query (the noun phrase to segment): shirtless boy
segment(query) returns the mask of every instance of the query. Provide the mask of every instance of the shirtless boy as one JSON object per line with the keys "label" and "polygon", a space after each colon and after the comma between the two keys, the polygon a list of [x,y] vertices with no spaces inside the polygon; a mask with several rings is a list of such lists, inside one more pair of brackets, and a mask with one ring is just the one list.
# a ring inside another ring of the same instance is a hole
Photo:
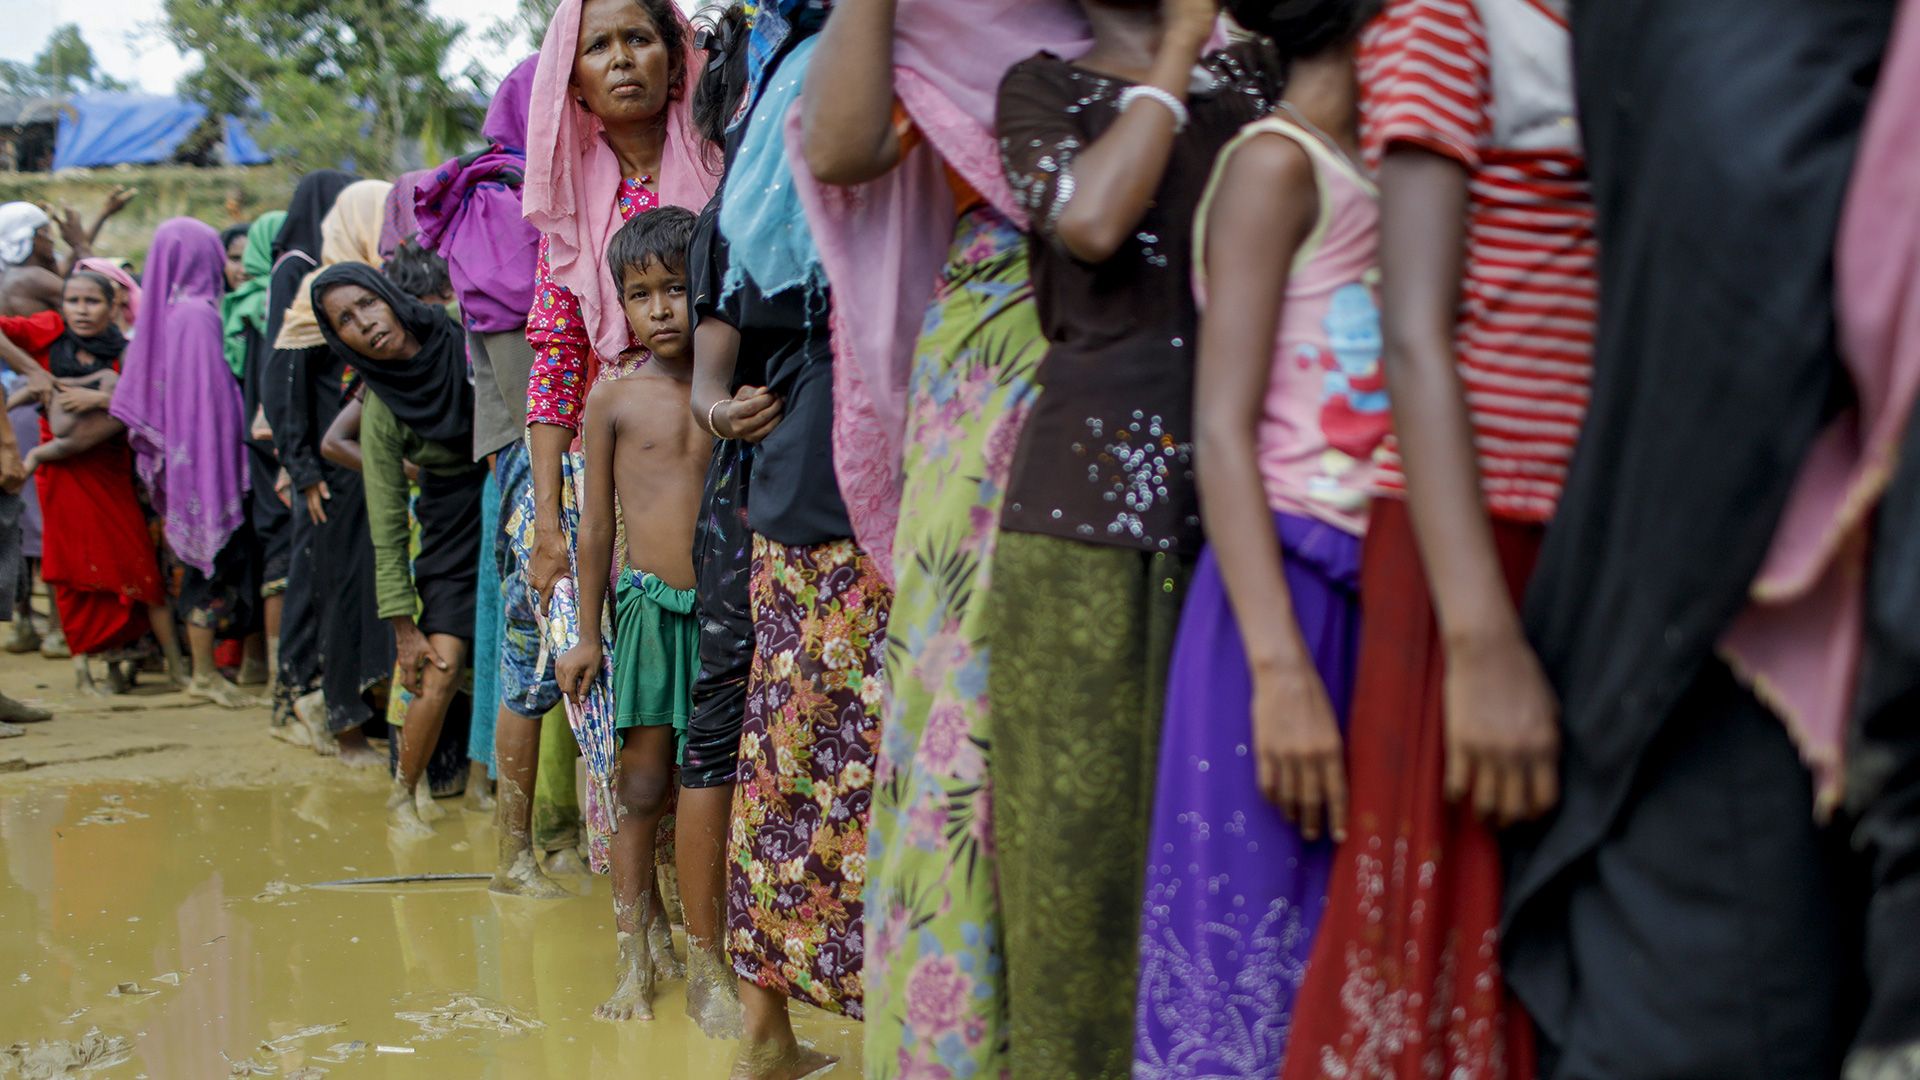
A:
{"label": "shirtless boy", "polygon": [[[691,687],[699,668],[692,548],[704,477],[712,451],[711,437],[693,422],[689,409],[693,351],[687,304],[686,253],[696,218],[683,208],[664,207],[636,215],[612,238],[608,258],[630,326],[652,358],[628,377],[599,380],[588,394],[582,431],[586,462],[578,546],[581,626],[599,627],[606,594],[610,574],[617,492],[626,530],[626,563],[617,585],[612,685],[621,744],[616,772],[616,823],[611,853],[620,979],[612,997],[595,1011],[603,1020],[650,1019],[656,978],[678,974],[664,907],[653,889],[655,831],[671,797],[672,771],[691,708]],[[578,703],[604,669],[599,634],[588,633],[555,664],[561,690]]]}

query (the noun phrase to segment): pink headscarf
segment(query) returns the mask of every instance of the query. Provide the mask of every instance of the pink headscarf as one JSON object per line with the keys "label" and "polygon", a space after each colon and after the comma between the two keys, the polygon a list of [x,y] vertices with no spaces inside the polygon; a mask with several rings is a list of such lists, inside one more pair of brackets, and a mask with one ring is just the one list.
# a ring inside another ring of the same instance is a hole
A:
{"label": "pink headscarf", "polygon": [[899,0],[895,22],[895,94],[924,138],[894,169],[876,181],[850,188],[819,184],[805,165],[797,106],[789,115],[785,134],[792,171],[833,294],[834,468],[857,540],[889,582],[894,531],[898,520],[908,379],[914,349],[954,233],[954,198],[943,164],[1012,221],[1026,221],[1004,177],[995,136],[995,108],[999,83],[1008,67],[1042,49],[1073,59],[1092,45],[1080,6],[1068,0]]}
{"label": "pink headscarf", "polygon": [[[602,137],[603,123],[576,102],[568,90],[577,48],[583,0],[562,0],[551,19],[541,47],[531,90],[525,178],[522,193],[524,218],[547,236],[550,272],[579,301],[589,337],[602,357],[614,357],[627,347],[629,333],[616,287],[603,263],[609,242],[623,222],[616,205],[622,174],[618,159]],[[699,212],[711,197],[720,177],[705,164],[703,142],[691,122],[690,91],[704,64],[705,53],[688,46],[683,65],[687,90],[668,104],[668,129],[657,186],[661,205],[675,205]],[[690,43],[692,31],[675,6],[674,10]]]}
{"label": "pink headscarf", "polygon": [[1897,449],[1920,390],[1920,111],[1911,106],[1920,96],[1920,4],[1902,4],[1865,126],[1835,244],[1835,298],[1840,351],[1857,392],[1857,404],[1829,423],[1804,461],[1745,610],[1721,642],[1721,649],[1762,700],[1783,718],[1815,774],[1821,814],[1831,810],[1843,793],[1841,762],[1862,647],[1866,555],[1871,515],[1895,469]]}
{"label": "pink headscarf", "polygon": [[112,280],[124,293],[127,318],[137,322],[143,293],[141,287],[119,263],[102,257],[87,257],[76,263],[76,269],[83,269],[98,273]]}

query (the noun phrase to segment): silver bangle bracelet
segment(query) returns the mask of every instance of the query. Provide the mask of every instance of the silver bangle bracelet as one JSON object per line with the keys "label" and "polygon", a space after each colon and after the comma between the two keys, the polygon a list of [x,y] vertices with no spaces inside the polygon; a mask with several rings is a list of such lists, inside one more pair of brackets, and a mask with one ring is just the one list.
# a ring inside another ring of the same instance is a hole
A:
{"label": "silver bangle bracelet", "polygon": [[707,415],[707,428],[710,434],[717,438],[727,438],[718,435],[714,420],[714,413],[720,405],[729,402],[730,398],[723,398],[715,401],[709,408]]}
{"label": "silver bangle bracelet", "polygon": [[1157,86],[1137,84],[1122,91],[1117,100],[1117,108],[1124,114],[1134,102],[1143,98],[1152,100],[1162,105],[1172,114],[1175,124],[1174,130],[1177,135],[1187,127],[1190,117],[1185,103],[1171,93]]}

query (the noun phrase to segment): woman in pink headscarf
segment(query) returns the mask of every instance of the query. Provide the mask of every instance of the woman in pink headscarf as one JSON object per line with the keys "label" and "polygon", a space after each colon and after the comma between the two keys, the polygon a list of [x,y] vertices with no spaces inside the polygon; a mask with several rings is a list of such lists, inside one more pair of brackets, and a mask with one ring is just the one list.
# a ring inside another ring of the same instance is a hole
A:
{"label": "woman in pink headscarf", "polygon": [[570,540],[561,530],[562,457],[574,439],[587,392],[604,363],[633,347],[616,288],[603,263],[608,242],[625,220],[653,206],[678,205],[697,211],[707,203],[719,179],[691,122],[688,92],[704,54],[691,49],[690,28],[671,0],[562,0],[552,16],[540,53],[531,93],[523,213],[542,234],[526,337],[536,353],[527,393],[534,495],[534,536],[528,579],[543,600],[569,571]]}
{"label": "woman in pink headscarf", "polygon": [[120,260],[94,256],[80,259],[75,265],[76,269],[93,271],[109,279],[117,288],[119,304],[114,321],[124,335],[134,329],[142,306],[143,290]]}

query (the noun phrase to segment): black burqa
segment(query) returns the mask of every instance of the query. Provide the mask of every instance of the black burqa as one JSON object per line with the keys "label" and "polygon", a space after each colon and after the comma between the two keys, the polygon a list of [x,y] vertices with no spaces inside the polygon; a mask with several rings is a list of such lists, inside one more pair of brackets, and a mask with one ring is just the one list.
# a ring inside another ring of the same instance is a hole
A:
{"label": "black burqa", "polygon": [[[273,722],[280,726],[292,721],[292,704],[298,697],[321,687],[323,614],[314,593],[316,525],[306,512],[302,488],[349,471],[325,464],[318,454],[319,439],[339,407],[337,391],[319,403],[319,416],[311,395],[312,359],[325,364],[327,350],[279,350],[273,347],[301,279],[319,264],[321,223],[342,190],[360,178],[340,170],[324,169],[307,174],[298,183],[272,247],[274,265],[269,277],[265,327],[260,348],[262,360],[248,390],[273,432],[273,467],[286,469],[292,481],[286,587],[282,602],[278,676],[273,704]],[[357,475],[346,484],[357,491]],[[371,562],[369,539],[365,563]],[[370,711],[355,707],[350,714]]]}
{"label": "black burqa", "polygon": [[[421,437],[444,445],[463,463],[471,463],[475,396],[467,375],[464,333],[443,310],[409,296],[373,267],[352,261],[328,267],[312,282],[310,299],[335,362],[351,366],[366,386],[405,426]],[[412,510],[419,527],[420,549],[411,566],[422,608],[416,622],[422,632],[473,639],[481,528],[481,495],[488,469],[484,463],[474,463],[453,474],[423,468]],[[324,299],[329,292],[342,285],[357,285],[382,299],[419,343],[420,349],[407,360],[373,361],[355,352],[340,337],[325,314]],[[436,797],[463,791],[468,769],[467,743],[472,699],[458,694],[445,718],[425,774]],[[397,761],[397,740],[390,745],[390,757]]]}
{"label": "black burqa", "polygon": [[1507,900],[1509,981],[1541,1025],[1544,1076],[1830,1076],[1850,1025],[1839,1002],[1849,944],[1836,869],[1812,823],[1811,784],[1781,726],[1713,657],[1714,645],[1743,606],[1805,452],[1850,391],[1834,350],[1831,255],[1836,223],[1893,0],[1580,0],[1573,10],[1576,84],[1598,222],[1600,291],[1592,396],[1576,457],[1526,598],[1526,626],[1564,708],[1563,801],[1554,816],[1516,844]]}

